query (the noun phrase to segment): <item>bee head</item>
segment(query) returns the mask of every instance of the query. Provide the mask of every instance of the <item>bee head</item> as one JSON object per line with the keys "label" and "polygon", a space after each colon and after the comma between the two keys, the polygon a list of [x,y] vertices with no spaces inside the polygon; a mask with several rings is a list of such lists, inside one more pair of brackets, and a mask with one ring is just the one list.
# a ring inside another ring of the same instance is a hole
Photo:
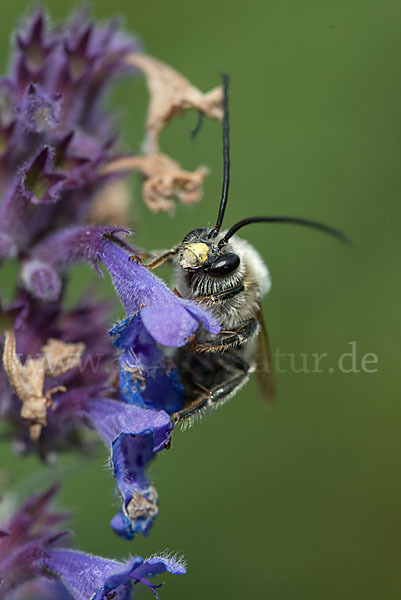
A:
{"label": "bee head", "polygon": [[225,251],[229,248],[219,246],[218,242],[212,240],[209,236],[210,232],[205,229],[196,229],[188,234],[184,239],[182,243],[179,258],[180,265],[184,270],[192,272],[199,271],[206,273],[212,277],[223,277],[231,274],[237,269],[240,264],[240,259],[238,255],[234,253]]}

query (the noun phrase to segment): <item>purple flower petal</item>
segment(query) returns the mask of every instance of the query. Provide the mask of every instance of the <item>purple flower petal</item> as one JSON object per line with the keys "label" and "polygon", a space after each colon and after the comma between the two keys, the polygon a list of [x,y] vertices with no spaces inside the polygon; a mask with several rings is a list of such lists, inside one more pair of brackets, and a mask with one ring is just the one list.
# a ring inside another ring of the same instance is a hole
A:
{"label": "purple flower petal", "polygon": [[17,252],[17,247],[14,241],[6,232],[0,231],[0,258],[5,259],[10,259],[15,257]]}
{"label": "purple flower petal", "polygon": [[47,32],[47,17],[42,11],[38,11],[29,17],[21,29],[17,32],[16,39],[15,50],[12,62],[12,72],[13,78],[21,94],[22,94],[26,87],[31,81],[42,82],[46,81],[48,75],[47,71],[50,66],[53,52],[57,45],[58,40]]}
{"label": "purple flower petal", "polygon": [[147,330],[157,342],[165,346],[170,346],[177,347],[185,345],[198,328],[199,322],[183,305],[169,298],[169,303],[144,307],[141,312],[142,320]]}
{"label": "purple flower petal", "polygon": [[199,320],[202,325],[213,335],[220,333],[221,329],[219,324],[216,319],[212,317],[210,312],[204,309],[194,302],[187,299],[182,298],[181,300],[183,304],[186,308],[195,318]]}
{"label": "purple flower petal", "polygon": [[186,566],[182,559],[173,554],[167,555],[156,555],[147,559],[135,570],[135,574],[144,577],[152,577],[165,571],[167,571],[173,574],[186,574]]}
{"label": "purple flower petal", "polygon": [[155,276],[145,268],[135,261],[130,261],[128,256],[123,249],[109,241],[105,241],[102,261],[110,272],[116,290],[128,315],[133,315],[141,309],[143,323],[151,336],[158,342],[165,346],[178,347],[186,344],[188,340],[199,326],[199,320],[213,334],[220,332],[220,326],[214,317],[206,310],[187,300],[181,299],[168,289],[164,282]]}
{"label": "purple flower petal", "polygon": [[37,70],[42,66],[42,62],[45,56],[57,43],[55,39],[51,39],[47,31],[47,15],[41,11],[37,11],[26,22],[22,30],[17,33],[16,39],[18,48],[23,52],[32,70]]}
{"label": "purple flower petal", "polygon": [[[130,600],[131,596],[132,582],[142,581],[155,593],[155,587],[149,582],[144,580],[145,576],[152,576],[167,571],[173,574],[185,574],[186,570],[183,561],[175,558],[159,556],[148,559],[137,557],[125,562],[111,560],[71,550],[49,550],[46,562],[47,567],[58,576],[76,600],[103,600],[108,595],[119,600]],[[117,594],[112,596],[113,591]]]}
{"label": "purple flower petal", "polygon": [[24,165],[19,168],[5,192],[3,201],[0,206],[0,231],[12,237],[14,243],[20,247],[28,244],[32,237],[41,230],[46,229],[48,213],[46,208],[59,199],[60,191],[65,176],[52,172],[52,151],[47,146],[42,149]]}
{"label": "purple flower petal", "polygon": [[163,411],[148,410],[117,401],[99,398],[97,399],[89,399],[86,403],[89,413],[89,415],[106,444],[109,448],[121,436],[130,436],[134,440],[135,436],[144,437],[150,436],[152,451],[157,452],[168,441],[171,428],[169,415]]}

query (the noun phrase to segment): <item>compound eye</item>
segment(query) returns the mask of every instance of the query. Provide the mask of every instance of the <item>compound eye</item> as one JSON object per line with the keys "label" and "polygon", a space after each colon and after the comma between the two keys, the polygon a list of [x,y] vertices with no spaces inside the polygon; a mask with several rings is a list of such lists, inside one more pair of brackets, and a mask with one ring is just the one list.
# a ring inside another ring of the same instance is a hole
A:
{"label": "compound eye", "polygon": [[211,276],[216,277],[221,277],[226,276],[232,273],[237,269],[240,264],[240,259],[238,255],[234,253],[229,253],[220,257],[213,262],[209,267],[208,272]]}

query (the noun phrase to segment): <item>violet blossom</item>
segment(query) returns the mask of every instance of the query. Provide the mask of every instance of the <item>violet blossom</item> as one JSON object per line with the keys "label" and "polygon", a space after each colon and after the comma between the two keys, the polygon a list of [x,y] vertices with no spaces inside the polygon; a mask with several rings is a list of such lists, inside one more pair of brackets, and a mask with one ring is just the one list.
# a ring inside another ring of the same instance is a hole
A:
{"label": "violet blossom", "polygon": [[155,341],[165,346],[177,347],[185,345],[201,324],[212,334],[220,333],[220,326],[215,318],[210,313],[193,302],[177,296],[158,278],[134,260],[129,261],[129,256],[117,244],[105,243],[103,262],[111,274],[115,288],[122,302],[128,317],[139,312],[143,326]]}
{"label": "violet blossom", "polygon": [[117,598],[127,600],[131,598],[132,584],[141,583],[149,588],[158,599],[157,589],[161,585],[155,585],[148,580],[152,577],[166,571],[174,574],[184,574],[186,570],[184,560],[164,553],[145,559],[138,557],[131,558],[126,561],[119,561],[91,555],[60,545],[61,540],[64,542],[67,531],[59,531],[59,526],[69,515],[65,513],[53,511],[49,506],[57,491],[57,485],[44,492],[30,497],[21,506],[5,523],[1,523],[0,538],[0,598],[15,600],[32,599],[36,597],[41,600],[80,600]]}
{"label": "violet blossom", "polygon": [[76,600],[107,600],[111,599],[130,600],[132,588],[132,584],[141,583],[148,587],[158,600],[157,588],[162,584],[154,585],[148,579],[166,571],[173,574],[186,574],[186,568],[183,560],[171,555],[155,555],[147,559],[136,557],[125,562],[107,559],[69,550],[55,549],[48,552],[44,562],[50,573],[57,575]]}
{"label": "violet blossom", "polygon": [[57,526],[69,516],[65,513],[59,513],[50,509],[49,505],[57,490],[57,487],[52,487],[44,493],[32,496],[26,500],[16,512],[4,523],[0,524],[0,597],[7,598],[6,594],[24,583],[40,575],[42,571],[41,564],[48,548],[56,544],[67,533],[58,530]]}

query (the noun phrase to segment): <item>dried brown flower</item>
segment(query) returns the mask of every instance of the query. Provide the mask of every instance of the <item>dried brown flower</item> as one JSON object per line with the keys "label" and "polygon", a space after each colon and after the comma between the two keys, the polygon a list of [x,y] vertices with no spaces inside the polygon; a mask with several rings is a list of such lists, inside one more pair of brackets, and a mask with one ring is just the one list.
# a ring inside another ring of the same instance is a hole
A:
{"label": "dried brown flower", "polygon": [[206,116],[215,119],[222,120],[223,116],[222,102],[223,98],[223,87],[219,86],[206,93],[203,93],[178,72],[168,65],[148,55],[136,53],[128,56],[126,62],[141,69],[145,73],[150,93],[150,102],[146,126],[148,133],[147,150],[150,154],[159,152],[159,135],[166,124],[175,114],[181,114],[185,109],[192,108],[198,110]]}
{"label": "dried brown flower", "polygon": [[150,486],[146,491],[146,496],[134,491],[132,498],[124,510],[124,512],[134,526],[137,519],[153,519],[158,513],[158,495],[156,489],[152,486]]}
{"label": "dried brown flower", "polygon": [[5,332],[5,338],[3,356],[3,365],[11,385],[22,403],[21,412],[21,418],[30,422],[30,435],[32,440],[37,441],[40,436],[42,429],[47,423],[47,407],[52,405],[51,395],[67,389],[63,386],[57,386],[45,391],[44,386],[45,376],[56,377],[67,372],[78,365],[81,356],[85,348],[84,344],[80,343],[74,344],[69,344],[51,338],[42,348],[43,355],[37,358],[28,357],[23,366],[16,352],[16,341],[14,332],[11,328]]}
{"label": "dried brown flower", "polygon": [[45,359],[45,375],[51,377],[57,377],[78,366],[82,355],[85,349],[85,343],[67,343],[63,341],[52,338],[49,338],[46,343],[42,348],[43,355]]}
{"label": "dried brown flower", "polygon": [[154,212],[163,211],[173,214],[175,206],[173,198],[177,198],[182,204],[192,204],[199,200],[202,194],[202,184],[208,173],[208,169],[200,167],[192,173],[182,169],[176,161],[165,155],[157,153],[146,156],[136,156],[117,159],[102,168],[102,174],[133,169],[141,171],[145,177],[143,188],[143,196],[145,204]]}
{"label": "dried brown flower", "polygon": [[146,74],[150,95],[149,109],[146,126],[147,136],[144,144],[145,156],[129,156],[114,160],[104,165],[100,172],[105,175],[121,171],[135,169],[140,171],[144,176],[143,195],[146,204],[153,212],[164,211],[173,213],[176,199],[183,204],[193,204],[201,198],[203,182],[209,171],[204,167],[200,167],[193,172],[186,171],[173,159],[160,152],[159,138],[162,130],[166,124],[174,115],[182,114],[185,109],[193,108],[210,118],[222,120],[223,116],[223,86],[219,86],[204,94],[179,73],[164,63],[152,57],[138,53],[129,55],[125,61],[141,69]]}

